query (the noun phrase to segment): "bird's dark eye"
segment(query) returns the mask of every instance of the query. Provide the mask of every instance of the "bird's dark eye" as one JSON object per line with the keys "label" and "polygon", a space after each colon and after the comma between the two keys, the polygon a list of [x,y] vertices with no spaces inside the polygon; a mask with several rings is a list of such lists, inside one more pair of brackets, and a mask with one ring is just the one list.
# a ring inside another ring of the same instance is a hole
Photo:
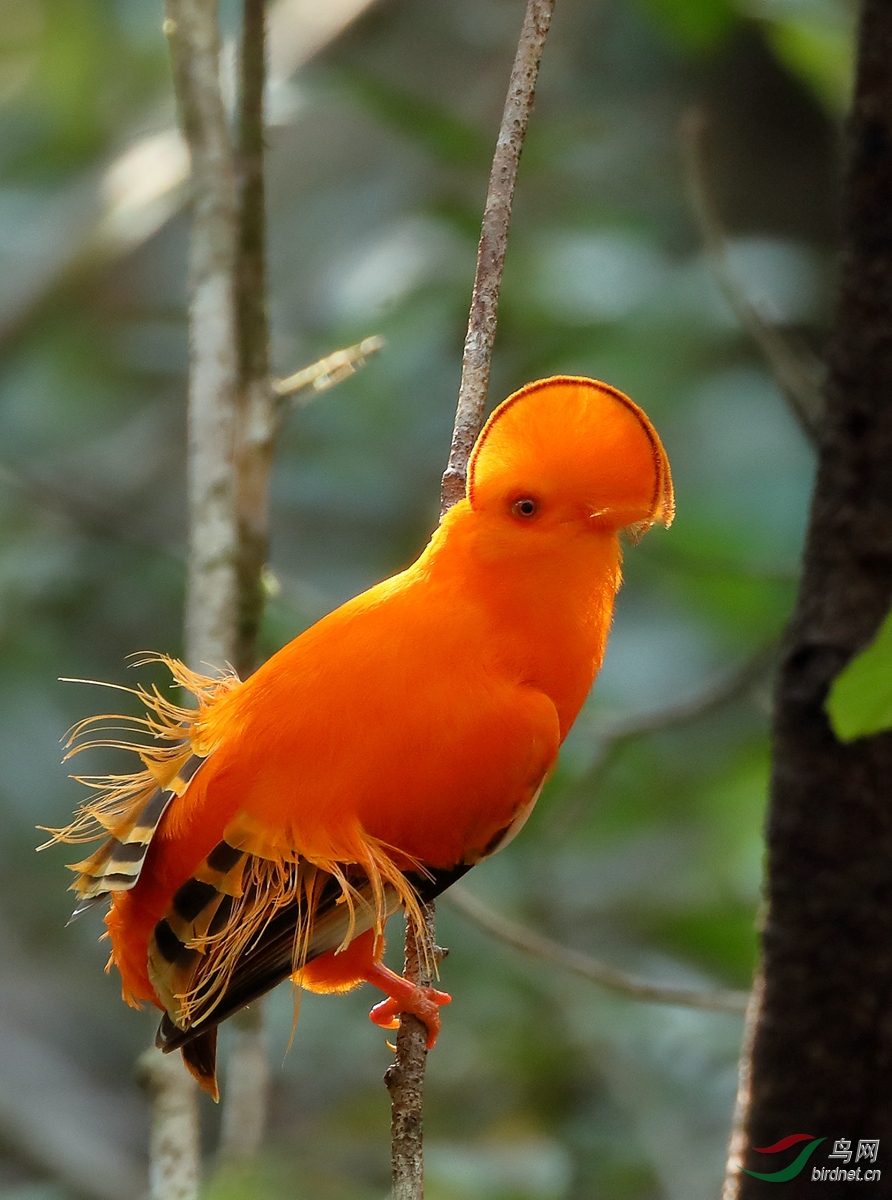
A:
{"label": "bird's dark eye", "polygon": [[523,518],[529,518],[535,516],[539,510],[539,504],[533,497],[521,497],[513,503],[511,511],[516,516]]}

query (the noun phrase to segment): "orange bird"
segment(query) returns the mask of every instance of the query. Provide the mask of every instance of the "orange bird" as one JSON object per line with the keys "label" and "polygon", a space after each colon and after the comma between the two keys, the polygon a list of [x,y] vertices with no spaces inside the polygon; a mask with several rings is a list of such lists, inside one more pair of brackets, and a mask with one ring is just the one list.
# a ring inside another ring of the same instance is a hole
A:
{"label": "orange bird", "polygon": [[[600,667],[621,572],[620,531],[636,540],[654,522],[671,523],[673,495],[668,462],[659,438],[644,412],[617,389],[585,378],[556,377],[527,385],[496,408],[473,448],[465,497],[447,513],[415,564],[344,604],[279,651],[243,683],[232,673],[208,679],[165,657],[175,681],[196,696],[197,708],[180,708],[155,689],[135,688],[147,715],[130,720],[153,744],[124,743],[104,732],[86,745],[123,745],[140,755],[142,770],[88,780],[98,791],[53,841],[106,841],[75,867],[76,914],[110,896],[106,925],[128,1004],[150,1001],[163,1011],[157,1042],[165,1052],[179,1047],[190,1070],[216,1098],[216,1025],[288,977],[314,992],[341,992],[368,981],[388,996],[369,1014],[375,1023],[393,1029],[401,1012],[418,1015],[434,1044],[447,994],[403,979],[382,964],[385,922],[398,907],[417,919],[420,906],[512,839],[526,820]],[[77,735],[125,717],[96,717],[76,726]]]}

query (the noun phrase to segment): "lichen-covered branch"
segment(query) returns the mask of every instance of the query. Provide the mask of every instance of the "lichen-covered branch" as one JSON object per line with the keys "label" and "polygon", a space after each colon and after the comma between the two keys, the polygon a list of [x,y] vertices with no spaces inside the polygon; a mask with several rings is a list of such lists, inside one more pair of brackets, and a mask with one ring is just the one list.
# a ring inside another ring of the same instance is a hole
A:
{"label": "lichen-covered branch", "polygon": [[471,450],[482,426],[490,375],[492,351],[496,332],[499,297],[518,165],[533,104],[540,60],[554,7],[554,0],[528,0],[524,21],[511,75],[491,171],[482,225],[467,333],[464,346],[461,381],[449,462],[443,477],[441,507],[444,512],[464,494],[467,466]]}
{"label": "lichen-covered branch", "polygon": [[193,185],[193,218],[190,246],[190,354],[188,428],[189,555],[186,602],[186,658],[194,668],[206,664],[220,669],[236,655],[237,569],[236,481],[233,466],[238,375],[234,274],[236,261],[238,212],[235,172],[219,78],[220,48],[216,0],[166,0],[164,29],[169,39],[181,125],[190,151]]}
{"label": "lichen-covered branch", "polygon": [[[189,514],[189,549],[186,592],[185,645],[187,661],[195,668],[205,664],[220,668],[234,659],[237,603],[236,547],[237,539],[234,457],[237,380],[235,290],[237,215],[235,179],[226,115],[219,82],[220,48],[216,0],[166,0],[164,30],[169,40],[181,126],[190,152],[193,184],[193,218],[190,242],[189,283],[188,494]],[[152,1200],[192,1200],[197,1195],[200,1158],[196,1086],[177,1057],[165,1059],[156,1051],[149,1051],[144,1068],[154,1100],[150,1171]]]}
{"label": "lichen-covered branch", "polygon": [[244,1009],[233,1018],[234,1036],[226,1061],[218,1157],[221,1167],[237,1169],[251,1163],[257,1155],[266,1130],[269,1096],[269,1061],[264,1030],[264,1005],[258,1002]]}
{"label": "lichen-covered branch", "polygon": [[165,1056],[153,1048],[145,1052],[138,1064],[138,1079],[152,1099],[152,1122],[150,1139],[149,1200],[197,1200],[200,1174],[199,1133],[195,1083],[185,1070],[179,1056]]}
{"label": "lichen-covered branch", "polygon": [[[267,306],[264,97],[267,72],[267,0],[243,0],[240,42],[234,161],[237,194],[236,249],[234,268],[237,375],[234,455],[236,546],[236,601],[233,664],[243,679],[257,666],[257,640],[265,602],[262,574],[269,552],[269,494],[276,428],[276,402],[269,375],[269,328]],[[268,1104],[269,1068],[264,1032],[264,1005],[260,1000],[237,1014],[233,1021],[234,1041],[227,1063],[227,1084],[220,1132],[219,1161],[233,1168],[253,1160],[263,1138]]]}

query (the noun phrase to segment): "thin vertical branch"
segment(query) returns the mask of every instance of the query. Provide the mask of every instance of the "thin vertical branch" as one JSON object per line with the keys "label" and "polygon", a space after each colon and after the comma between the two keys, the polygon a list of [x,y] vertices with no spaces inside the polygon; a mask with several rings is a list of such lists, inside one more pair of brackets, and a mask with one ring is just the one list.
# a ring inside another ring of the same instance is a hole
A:
{"label": "thin vertical branch", "polygon": [[[427,1048],[427,1030],[419,1018],[407,1014],[401,1018],[394,1061],[384,1075],[391,1103],[392,1200],[423,1200],[423,1095]],[[433,903],[424,906],[424,926],[421,930],[407,920],[404,974],[423,986],[432,985],[431,964],[443,955],[425,953],[426,948],[435,946],[435,909]]]}
{"label": "thin vertical branch", "polygon": [[193,215],[190,249],[190,365],[188,419],[188,483],[190,528],[186,607],[186,656],[192,667],[205,663],[219,668],[234,660],[236,648],[237,574],[236,486],[233,464],[235,438],[237,381],[235,292],[233,283],[236,259],[237,207],[236,181],[226,115],[219,82],[220,45],[216,0],[166,0],[165,31],[169,37],[180,118],[192,161]]}
{"label": "thin vertical branch", "polygon": [[183,1066],[179,1056],[165,1056],[153,1047],[142,1056],[137,1069],[139,1082],[152,1098],[152,1121],[150,1139],[149,1200],[195,1200],[198,1194],[200,1170],[198,1114],[195,1083]]}
{"label": "thin vertical branch", "polygon": [[264,1031],[263,1004],[256,1003],[238,1012],[232,1021],[234,1037],[227,1057],[218,1156],[221,1167],[236,1170],[251,1163],[256,1156],[264,1137],[267,1119],[269,1091],[269,1062]]}
{"label": "thin vertical branch", "polygon": [[238,358],[237,503],[239,609],[235,666],[243,677],[256,667],[257,637],[264,605],[261,572],[267,561],[269,544],[269,483],[277,421],[277,405],[269,374],[269,329],[267,307],[266,230],[264,167],[264,92],[266,77],[266,0],[243,0],[236,149],[239,214],[236,278],[237,341]]}
{"label": "thin vertical branch", "polygon": [[[188,444],[189,554],[187,574],[185,629],[186,658],[192,666],[207,664],[220,668],[234,658],[237,603],[236,547],[237,539],[234,459],[237,372],[234,274],[236,258],[237,208],[235,178],[225,110],[219,83],[220,44],[216,0],[166,0],[164,30],[169,40],[181,126],[190,151],[194,193],[190,252]],[[192,1200],[197,1196],[200,1158],[196,1086],[177,1059],[163,1061],[154,1050],[145,1072],[154,1097],[151,1168],[152,1200]]]}
{"label": "thin vertical branch", "polygon": [[[269,552],[269,489],[277,421],[277,404],[269,375],[269,329],[267,303],[264,123],[264,93],[267,73],[266,0],[243,0],[239,60],[235,161],[238,199],[238,234],[235,269],[236,342],[238,374],[235,452],[237,551],[237,602],[234,665],[243,678],[256,667],[258,634],[265,602],[262,574]],[[251,1161],[262,1142],[268,1103],[269,1069],[264,1033],[264,1005],[259,1001],[238,1013],[233,1020],[235,1040],[229,1059],[219,1152],[220,1162],[233,1168]]]}
{"label": "thin vertical branch", "polygon": [[[497,320],[498,304],[518,165],[534,99],[539,64],[554,6],[554,0],[528,0],[494,155],[481,230],[451,450],[441,489],[441,514],[464,496],[468,460],[483,424]],[[392,1103],[392,1200],[423,1200],[423,1091],[426,1060],[426,1032],[417,1018],[406,1015],[401,1019],[394,1062],[385,1076]],[[435,908],[432,903],[424,907],[424,928],[418,928],[407,918],[405,975],[419,984],[429,985],[428,962],[438,957],[435,947]],[[434,948],[433,956],[423,953],[424,946]]]}
{"label": "thin vertical branch", "polygon": [[464,495],[467,466],[471,451],[482,426],[490,375],[492,352],[496,333],[498,304],[518,165],[534,100],[539,64],[554,8],[554,0],[528,0],[524,21],[513,66],[491,171],[478,248],[477,265],[463,355],[462,374],[451,450],[442,485],[441,512],[445,511]]}

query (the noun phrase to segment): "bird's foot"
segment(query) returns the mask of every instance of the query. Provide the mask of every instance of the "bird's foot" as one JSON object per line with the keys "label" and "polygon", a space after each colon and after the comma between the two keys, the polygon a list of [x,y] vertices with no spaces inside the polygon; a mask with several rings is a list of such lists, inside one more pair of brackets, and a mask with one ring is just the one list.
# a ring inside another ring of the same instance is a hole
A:
{"label": "bird's foot", "polygon": [[427,1049],[433,1048],[440,1030],[441,1022],[439,1011],[440,1006],[451,1003],[452,996],[429,986],[419,985],[394,973],[380,963],[376,963],[374,971],[369,974],[368,981],[387,993],[388,998],[373,1007],[369,1015],[372,1022],[386,1029],[393,1029],[399,1026],[399,1019],[402,1014],[415,1015],[427,1029]]}

